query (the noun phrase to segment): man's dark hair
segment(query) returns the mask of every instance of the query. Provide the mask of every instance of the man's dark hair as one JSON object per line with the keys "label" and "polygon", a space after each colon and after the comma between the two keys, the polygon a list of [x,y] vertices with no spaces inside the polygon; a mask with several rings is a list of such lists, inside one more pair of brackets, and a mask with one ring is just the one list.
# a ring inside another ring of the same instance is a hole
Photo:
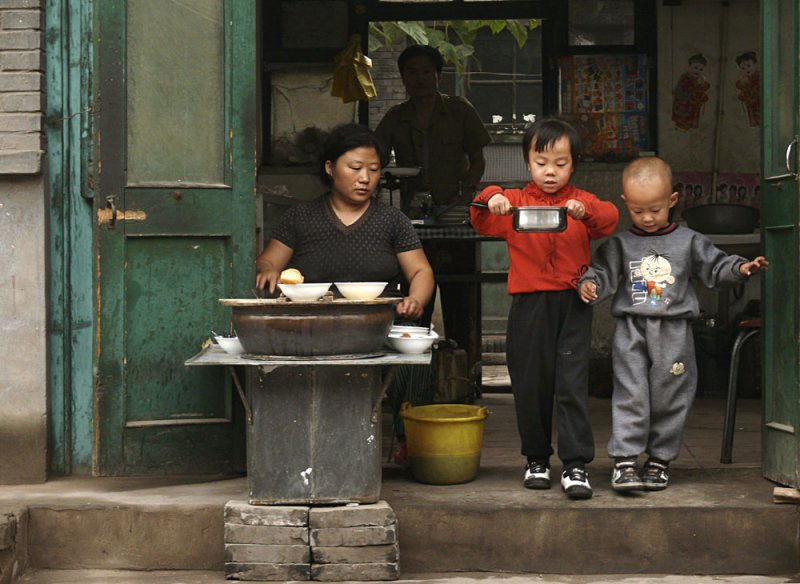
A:
{"label": "man's dark hair", "polygon": [[532,143],[536,152],[541,152],[549,148],[562,137],[566,136],[569,140],[573,166],[574,168],[580,160],[582,145],[582,141],[579,133],[571,124],[564,120],[557,118],[542,118],[527,128],[522,143],[524,160],[528,163]]}
{"label": "man's dark hair", "polygon": [[336,162],[340,156],[352,150],[362,147],[371,147],[375,149],[379,159],[383,161],[383,147],[377,136],[368,127],[354,123],[346,123],[334,127],[329,133],[324,143],[319,162],[319,177],[326,186],[332,186],[332,178],[326,171],[325,165],[328,160],[335,166]]}
{"label": "man's dark hair", "polygon": [[411,59],[420,56],[426,56],[434,65],[438,73],[441,73],[444,65],[444,60],[440,52],[433,47],[426,45],[412,45],[403,50],[398,59],[398,68],[402,77],[406,64]]}

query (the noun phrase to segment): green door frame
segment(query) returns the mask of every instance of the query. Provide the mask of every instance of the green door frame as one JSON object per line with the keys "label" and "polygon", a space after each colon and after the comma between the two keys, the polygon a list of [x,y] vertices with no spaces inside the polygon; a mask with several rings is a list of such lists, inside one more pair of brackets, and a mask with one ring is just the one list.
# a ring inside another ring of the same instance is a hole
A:
{"label": "green door frame", "polygon": [[800,284],[800,188],[798,184],[800,117],[800,40],[800,8],[795,0],[762,0],[763,51],[762,68],[762,173],[761,185],[762,237],[764,253],[772,264],[763,279],[763,305],[762,352],[764,379],[762,442],[762,464],[764,477],[797,488],[800,484],[800,307],[797,288]]}
{"label": "green door frame", "polygon": [[82,0],[45,0],[45,24],[47,99],[45,108],[47,124],[49,237],[48,372],[49,377],[48,408],[49,472],[57,475],[90,474],[92,453],[92,366],[94,319],[92,287],[92,195],[89,177],[89,158],[92,115],[90,77],[93,55],[91,39],[93,4]]}

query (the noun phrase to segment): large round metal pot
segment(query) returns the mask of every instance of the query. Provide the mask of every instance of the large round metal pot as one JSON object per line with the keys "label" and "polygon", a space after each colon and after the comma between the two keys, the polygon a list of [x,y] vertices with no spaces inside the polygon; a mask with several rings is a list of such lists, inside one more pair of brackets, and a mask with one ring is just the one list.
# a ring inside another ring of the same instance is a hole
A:
{"label": "large round metal pot", "polygon": [[380,352],[392,326],[395,305],[400,302],[401,298],[379,298],[371,301],[355,301],[343,299],[297,302],[280,299],[221,299],[219,303],[232,307],[232,321],[239,339],[247,354],[306,357],[351,355]]}
{"label": "large round metal pot", "polygon": [[701,205],[684,209],[682,215],[691,229],[706,234],[732,234],[751,233],[757,228],[760,216],[759,208],[736,204],[721,204],[713,204]]}

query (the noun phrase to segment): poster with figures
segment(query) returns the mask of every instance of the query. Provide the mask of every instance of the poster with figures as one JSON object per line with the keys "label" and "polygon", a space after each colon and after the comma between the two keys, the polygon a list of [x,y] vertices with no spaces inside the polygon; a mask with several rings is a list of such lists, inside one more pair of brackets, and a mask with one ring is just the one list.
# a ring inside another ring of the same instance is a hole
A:
{"label": "poster with figures", "polygon": [[645,55],[574,55],[560,58],[560,102],[562,115],[572,120],[584,138],[584,150],[586,158],[598,160],[616,160],[630,158],[650,149],[648,81],[647,60]]}

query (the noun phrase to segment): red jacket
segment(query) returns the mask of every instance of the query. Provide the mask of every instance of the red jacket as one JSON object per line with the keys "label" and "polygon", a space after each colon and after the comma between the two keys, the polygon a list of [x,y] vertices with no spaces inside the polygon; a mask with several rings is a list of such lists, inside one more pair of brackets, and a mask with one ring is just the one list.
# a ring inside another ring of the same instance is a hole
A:
{"label": "red jacket", "polygon": [[510,261],[508,284],[508,294],[575,289],[578,280],[590,263],[590,240],[605,237],[614,232],[619,218],[619,211],[612,202],[600,200],[594,195],[569,184],[553,195],[546,194],[532,182],[523,189],[503,189],[498,186],[489,186],[476,196],[473,201],[486,204],[493,195],[504,194],[513,206],[564,206],[567,200],[576,199],[584,205],[586,214],[582,220],[575,220],[568,216],[567,230],[557,233],[520,233],[513,230],[513,216],[496,216],[486,209],[470,207],[471,222],[475,230],[482,234],[506,239]]}

